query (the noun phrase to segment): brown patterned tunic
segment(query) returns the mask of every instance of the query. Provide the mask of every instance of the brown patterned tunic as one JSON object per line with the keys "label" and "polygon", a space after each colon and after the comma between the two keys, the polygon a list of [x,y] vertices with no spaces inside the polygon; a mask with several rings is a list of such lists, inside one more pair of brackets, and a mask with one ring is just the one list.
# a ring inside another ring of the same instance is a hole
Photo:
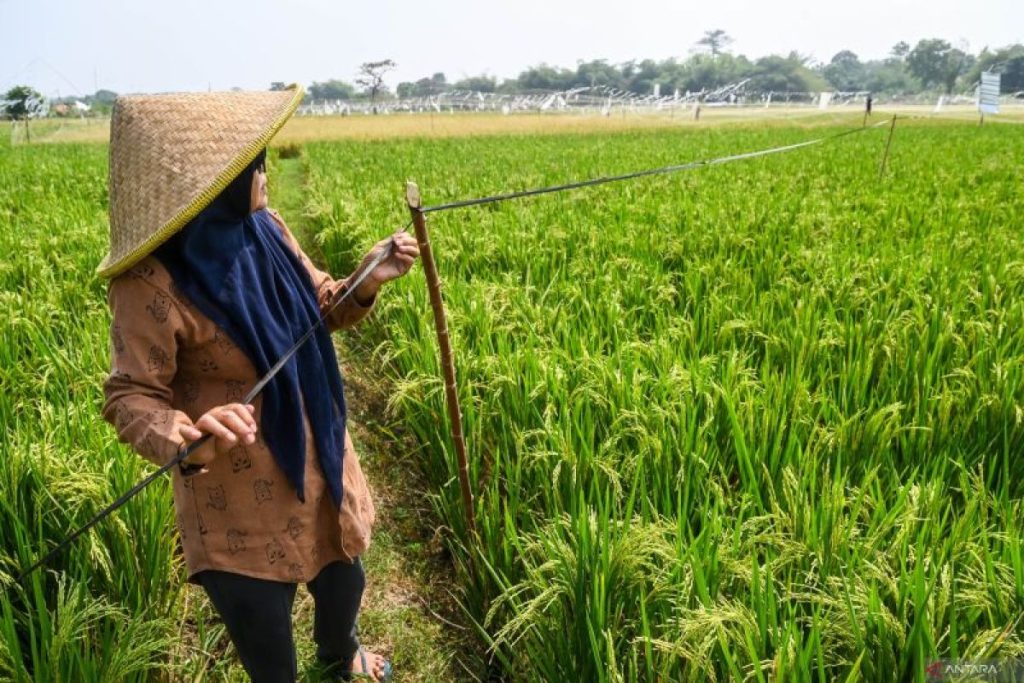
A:
{"label": "brown patterned tunic", "polygon": [[[237,445],[226,457],[217,456],[204,472],[186,478],[172,467],[174,504],[190,583],[198,583],[194,574],[206,569],[229,571],[259,578],[292,582],[311,581],[323,566],[338,559],[350,562],[368,547],[375,511],[370,492],[347,433],[343,471],[343,500],[340,512],[334,510],[306,421],[305,503],[301,503],[258,432],[252,446]],[[120,439],[158,466],[173,458],[182,442],[177,428],[190,423],[215,406],[240,401],[258,379],[256,368],[219,327],[178,293],[167,270],[151,255],[110,283],[108,298],[112,313],[112,371],[104,386],[106,400],[102,415],[116,427]],[[271,211],[289,246],[298,254],[311,275],[322,310],[346,289],[347,280],[335,280],[313,266],[279,216]],[[351,296],[327,318],[330,331],[353,325],[367,315],[373,304],[363,307]],[[254,400],[256,422],[260,424],[261,397]]]}

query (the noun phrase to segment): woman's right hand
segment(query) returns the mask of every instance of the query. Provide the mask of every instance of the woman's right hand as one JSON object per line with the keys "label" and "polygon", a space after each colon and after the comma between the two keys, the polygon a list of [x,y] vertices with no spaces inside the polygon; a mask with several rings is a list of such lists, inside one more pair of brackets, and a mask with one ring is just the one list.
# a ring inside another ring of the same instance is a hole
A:
{"label": "woman's right hand", "polygon": [[250,404],[231,403],[216,407],[203,414],[192,426],[184,425],[180,428],[179,433],[187,445],[199,439],[206,433],[212,434],[213,438],[188,456],[183,462],[194,465],[206,465],[218,455],[226,454],[230,449],[241,443],[247,445],[254,443],[257,426],[254,418],[255,408]]}

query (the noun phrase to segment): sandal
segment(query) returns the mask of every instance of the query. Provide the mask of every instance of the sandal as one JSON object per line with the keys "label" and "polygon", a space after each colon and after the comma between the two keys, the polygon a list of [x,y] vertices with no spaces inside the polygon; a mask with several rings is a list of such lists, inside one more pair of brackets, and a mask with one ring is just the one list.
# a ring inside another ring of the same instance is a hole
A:
{"label": "sandal", "polygon": [[[377,680],[372,672],[370,674],[366,654],[366,650],[360,645],[357,650],[360,660],[362,668],[362,673],[353,674],[361,678],[365,677],[371,680]],[[383,675],[379,680],[383,683],[391,683],[393,679],[391,663],[385,658],[383,661]]]}

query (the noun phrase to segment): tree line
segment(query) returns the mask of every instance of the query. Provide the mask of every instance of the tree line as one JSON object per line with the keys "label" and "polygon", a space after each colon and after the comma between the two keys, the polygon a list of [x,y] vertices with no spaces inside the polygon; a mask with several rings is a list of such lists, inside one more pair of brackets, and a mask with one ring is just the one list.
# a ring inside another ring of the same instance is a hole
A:
{"label": "tree line", "polygon": [[[972,92],[983,71],[999,71],[1003,93],[1024,93],[1024,45],[1018,44],[972,54],[940,38],[923,39],[913,46],[906,42],[896,43],[885,58],[863,61],[851,50],[841,50],[826,63],[817,63],[794,50],[787,55],[770,55],[754,59],[729,51],[732,40],[723,29],[708,30],[696,44],[697,51],[686,59],[634,60],[614,65],[604,60],[579,61],[574,69],[543,64],[526,68],[515,77],[498,82],[494,76],[480,75],[449,82],[443,71],[412,81],[399,82],[393,93],[384,82],[385,76],[398,65],[390,59],[362,63],[353,82],[335,79],[312,83],[307,90],[307,98],[314,100],[370,100],[432,96],[456,90],[509,94],[603,86],[638,95],[651,95],[657,83],[663,96],[675,93],[706,93],[744,80],[746,92],[807,93],[824,91],[867,92],[886,95],[901,95],[925,92],[941,93]],[[0,114],[9,119],[26,119],[43,110],[44,97],[28,86],[16,86],[3,95]],[[107,114],[117,93],[103,89],[91,95],[56,100],[70,102],[79,99],[90,105],[93,113]],[[286,88],[284,82],[273,82],[271,90]]]}
{"label": "tree line", "polygon": [[579,61],[574,69],[542,64],[525,69],[516,77],[500,81],[491,75],[478,75],[450,82],[442,71],[413,81],[400,82],[393,92],[378,79],[372,91],[364,85],[367,71],[380,75],[380,65],[384,64],[384,73],[397,65],[390,60],[362,65],[356,84],[334,79],[310,84],[307,95],[314,100],[339,100],[426,97],[456,90],[511,94],[602,86],[639,95],[651,95],[657,83],[662,94],[707,92],[746,80],[745,90],[756,92],[815,92],[826,91],[867,92],[895,95],[925,92],[945,93],[972,92],[983,71],[994,70],[1002,73],[1002,92],[1010,93],[1024,91],[1024,45],[1018,44],[972,54],[939,38],[923,39],[913,46],[906,42],[898,42],[884,59],[862,60],[851,50],[838,51],[827,63],[814,63],[812,59],[795,51],[785,55],[770,55],[754,59],[729,51],[731,39],[725,31],[718,29],[706,32],[697,45],[699,51],[685,59],[633,60],[614,65],[605,60]]}

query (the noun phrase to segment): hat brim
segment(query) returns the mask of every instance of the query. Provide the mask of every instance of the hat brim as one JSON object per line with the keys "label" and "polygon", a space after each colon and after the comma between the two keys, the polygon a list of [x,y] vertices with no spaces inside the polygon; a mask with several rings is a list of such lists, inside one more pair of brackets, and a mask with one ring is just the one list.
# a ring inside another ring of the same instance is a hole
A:
{"label": "hat brim", "polygon": [[95,271],[100,278],[112,278],[126,271],[143,259],[186,225],[214,200],[258,155],[295,112],[304,95],[303,88],[296,84],[289,87],[291,96],[277,115],[259,134],[248,142],[214,178],[211,182],[181,209],[149,235],[122,254],[116,254],[113,249],[107,254]]}

